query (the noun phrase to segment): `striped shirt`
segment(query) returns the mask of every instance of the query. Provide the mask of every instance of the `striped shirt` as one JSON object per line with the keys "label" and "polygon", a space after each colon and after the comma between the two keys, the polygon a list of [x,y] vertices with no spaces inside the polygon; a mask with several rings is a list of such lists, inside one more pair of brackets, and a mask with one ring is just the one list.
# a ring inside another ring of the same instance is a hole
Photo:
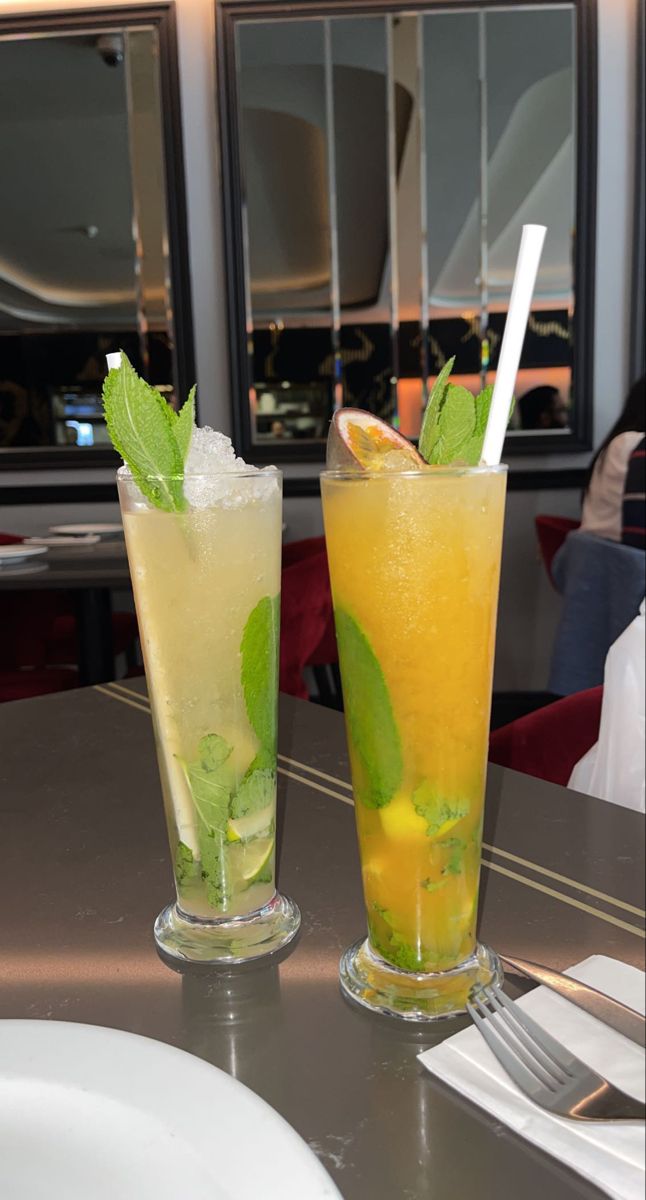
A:
{"label": "striped shirt", "polygon": [[646,436],[633,451],[629,459],[624,491],[622,515],[622,542],[640,549],[646,549]]}
{"label": "striped shirt", "polygon": [[[629,466],[633,452],[638,449],[644,438],[644,432],[625,432],[612,439],[596,463],[583,504],[581,527],[582,531],[619,542],[623,540],[623,506]],[[637,520],[635,525],[643,524],[643,497],[641,520]]]}

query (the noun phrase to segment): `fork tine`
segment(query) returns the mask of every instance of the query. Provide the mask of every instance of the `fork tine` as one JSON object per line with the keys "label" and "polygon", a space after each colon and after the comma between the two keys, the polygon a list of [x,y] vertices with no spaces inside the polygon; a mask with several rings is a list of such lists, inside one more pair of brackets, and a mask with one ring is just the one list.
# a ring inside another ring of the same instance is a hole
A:
{"label": "fork tine", "polygon": [[557,1061],[544,1050],[537,1038],[530,1037],[517,1013],[516,1007],[498,987],[488,986],[483,989],[483,993],[503,1021],[510,1030],[514,1038],[518,1040],[556,1083],[562,1085],[570,1081],[572,1077],[562,1063]]}
{"label": "fork tine", "polygon": [[483,988],[474,998],[479,1010],[489,1021],[489,1027],[493,1029],[502,1044],[506,1046],[509,1052],[516,1058],[534,1075],[536,1082],[553,1094],[561,1085],[562,1081],[544,1067],[539,1059],[535,1054],[530,1042],[528,1049],[516,1036],[514,1032],[502,1018],[497,1019],[496,1015],[483,1003],[483,997],[491,1004],[494,1000],[487,995],[489,988]]}
{"label": "fork tine", "polygon": [[[479,1031],[489,1046],[492,1052],[518,1087],[532,1098],[536,1099],[538,1095],[546,1086],[539,1078],[535,1072],[531,1069],[510,1049],[491,1019],[491,1015],[478,999],[474,996],[475,1004],[467,1001],[467,1010]],[[485,1016],[481,1013],[480,1008],[484,1008]],[[554,1086],[552,1082],[550,1089]]]}
{"label": "fork tine", "polygon": [[587,1066],[571,1052],[549,1034],[546,1030],[536,1023],[526,1011],[512,1001],[497,987],[491,987],[491,991],[519,1025],[523,1027],[540,1049],[552,1059],[555,1065],[572,1077],[582,1070],[588,1070]]}

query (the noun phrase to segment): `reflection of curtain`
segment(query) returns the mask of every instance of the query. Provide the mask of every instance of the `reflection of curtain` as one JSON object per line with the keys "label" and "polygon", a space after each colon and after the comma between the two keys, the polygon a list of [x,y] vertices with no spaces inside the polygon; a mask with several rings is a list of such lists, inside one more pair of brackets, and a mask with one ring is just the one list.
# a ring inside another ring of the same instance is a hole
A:
{"label": "reflection of curtain", "polygon": [[[489,282],[492,299],[508,299],[519,242],[520,228],[523,222],[547,223],[548,232],[535,292],[536,299],[567,306],[572,293],[571,247],[574,220],[575,170],[572,124],[573,75],[571,68],[554,73],[532,85],[517,103],[489,162],[488,173],[488,205]],[[475,200],[463,228],[447,258],[437,281],[432,287],[431,303],[441,306],[474,303],[473,264],[479,262],[479,204]]]}
{"label": "reflection of curtain", "polygon": [[646,53],[644,44],[646,39],[646,0],[638,0],[638,34],[636,42],[637,68],[637,114],[636,119],[633,266],[631,321],[630,378],[637,379],[646,372],[646,340],[644,333],[646,322],[646,148],[645,144],[646,126]]}

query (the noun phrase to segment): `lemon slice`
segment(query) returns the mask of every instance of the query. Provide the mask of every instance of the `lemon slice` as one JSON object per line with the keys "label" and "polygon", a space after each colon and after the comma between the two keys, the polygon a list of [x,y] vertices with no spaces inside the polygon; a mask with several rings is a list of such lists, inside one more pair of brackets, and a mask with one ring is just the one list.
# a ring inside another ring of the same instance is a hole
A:
{"label": "lemon slice", "polygon": [[410,794],[399,792],[390,803],[379,809],[379,816],[384,833],[389,840],[396,841],[415,841],[426,838],[427,821],[415,811]]}
{"label": "lemon slice", "polygon": [[273,817],[273,805],[268,805],[262,809],[242,817],[229,819],[227,825],[227,841],[232,843],[241,841],[245,842],[269,830]]}
{"label": "lemon slice", "polygon": [[274,848],[274,837],[255,840],[245,847],[241,873],[242,879],[248,882],[254,879],[270,861]]}
{"label": "lemon slice", "polygon": [[332,470],[356,470],[379,471],[396,470],[401,471],[422,469],[427,465],[410,442],[388,424],[372,414],[363,410],[352,408],[344,408],[336,412],[331,423],[327,446],[327,467]]}

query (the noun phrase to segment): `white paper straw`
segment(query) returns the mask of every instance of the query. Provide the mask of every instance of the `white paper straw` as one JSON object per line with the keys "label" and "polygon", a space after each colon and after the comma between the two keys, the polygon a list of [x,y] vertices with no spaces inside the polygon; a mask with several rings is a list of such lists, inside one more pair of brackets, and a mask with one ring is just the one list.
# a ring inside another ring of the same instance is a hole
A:
{"label": "white paper straw", "polygon": [[121,365],[121,352],[114,352],[106,355],[106,359],[109,371],[111,369],[119,369]]}
{"label": "white paper straw", "polygon": [[508,312],[499,359],[488,423],[483,445],[482,460],[486,465],[494,466],[500,463],[514,390],[538,268],[547,228],[541,225],[524,225],[516,266]]}

